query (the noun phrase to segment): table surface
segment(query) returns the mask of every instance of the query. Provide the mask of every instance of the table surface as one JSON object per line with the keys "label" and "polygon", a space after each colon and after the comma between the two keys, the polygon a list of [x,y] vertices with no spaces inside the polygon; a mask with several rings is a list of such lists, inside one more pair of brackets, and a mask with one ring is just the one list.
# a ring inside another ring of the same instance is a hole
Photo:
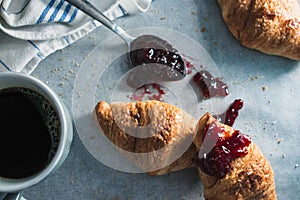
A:
{"label": "table surface", "polygon": [[[161,0],[153,2],[148,12],[133,16],[128,16],[115,20],[118,24],[127,30],[146,27],[158,27],[172,29],[187,35],[202,45],[209,53],[218,67],[223,79],[229,86],[231,93],[227,98],[228,102],[238,98],[244,99],[245,104],[234,126],[251,136],[254,142],[259,145],[274,169],[277,193],[279,199],[294,199],[300,192],[300,157],[298,145],[300,141],[299,133],[300,107],[299,99],[300,95],[300,67],[298,62],[283,58],[264,54],[241,46],[228,30],[223,21],[217,1],[191,0]],[[115,170],[103,164],[92,156],[84,146],[74,127],[74,140],[68,157],[62,167],[39,184],[28,189],[24,192],[24,196],[29,199],[47,200],[52,199],[151,199],[203,199],[203,188],[199,179],[196,169],[189,169],[163,176],[151,177],[146,174],[127,173]],[[84,38],[76,42],[63,50],[57,51],[42,61],[32,75],[46,83],[58,93],[69,110],[72,112],[72,93],[76,77],[80,70],[80,66],[86,55],[105,39],[114,35],[104,27],[100,27]]]}

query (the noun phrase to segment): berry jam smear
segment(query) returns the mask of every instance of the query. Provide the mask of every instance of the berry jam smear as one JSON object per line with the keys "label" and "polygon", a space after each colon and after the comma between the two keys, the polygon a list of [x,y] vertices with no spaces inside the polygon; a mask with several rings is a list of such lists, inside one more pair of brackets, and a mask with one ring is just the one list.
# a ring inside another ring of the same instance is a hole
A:
{"label": "berry jam smear", "polygon": [[[166,41],[158,37],[151,35],[145,35],[140,37],[133,41],[131,45],[130,58],[133,65],[135,67],[142,65],[149,64],[154,68],[153,72],[159,75],[163,75],[164,81],[174,81],[183,79],[186,75],[186,67],[184,61],[180,55],[179,55],[177,50],[170,44]],[[151,70],[148,71],[151,73]]]}
{"label": "berry jam smear", "polygon": [[169,71],[174,73],[175,74],[177,73],[173,70],[176,70],[183,78],[186,74],[186,70],[184,62],[180,55],[166,50],[161,49],[149,48],[143,48],[145,49],[140,49],[136,50],[136,56],[134,64],[135,66],[152,63],[159,64],[166,66],[167,66],[171,69]]}
{"label": "berry jam smear", "polygon": [[229,171],[231,166],[231,162],[237,158],[244,156],[248,154],[248,147],[251,143],[251,140],[249,136],[241,133],[239,130],[235,130],[232,134],[228,132],[215,121],[215,122],[206,126],[204,131],[203,138],[203,143],[198,153],[194,157],[194,161],[197,166],[204,172],[209,175],[219,178],[223,178]]}
{"label": "berry jam smear", "polygon": [[214,78],[209,72],[205,70],[201,70],[194,75],[192,79],[194,83],[199,89],[202,94],[204,100],[205,99],[216,97],[224,97],[228,95],[229,94],[229,90],[227,85],[220,79],[222,78]]}
{"label": "berry jam smear", "polygon": [[142,101],[146,99],[147,100],[152,100],[163,101],[163,97],[166,92],[162,87],[160,84],[152,83],[148,84],[145,84],[141,86],[134,91],[132,95],[128,96],[129,99],[135,101]]}
{"label": "berry jam smear", "polygon": [[237,112],[242,109],[244,104],[242,99],[236,99],[229,107],[226,112],[225,112],[221,114],[213,116],[218,119],[217,120],[229,126],[233,126],[233,125],[235,121],[238,116],[239,113]]}

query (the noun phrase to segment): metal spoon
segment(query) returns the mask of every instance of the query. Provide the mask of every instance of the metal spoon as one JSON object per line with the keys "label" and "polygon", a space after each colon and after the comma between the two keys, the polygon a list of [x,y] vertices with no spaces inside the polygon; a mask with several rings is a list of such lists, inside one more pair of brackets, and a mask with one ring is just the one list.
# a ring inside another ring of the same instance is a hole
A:
{"label": "metal spoon", "polygon": [[[155,53],[159,56],[154,59],[146,61],[146,63],[155,63],[151,65],[158,69],[156,74],[160,74],[167,80],[179,80],[185,77],[186,71],[183,60],[181,59],[180,55],[177,54],[177,50],[170,44],[166,41],[156,36],[152,35],[143,35],[136,38],[130,35],[124,30],[119,26],[112,21],[99,10],[88,1],[86,0],[65,0],[82,11],[86,14],[100,22],[115,33],[122,39],[127,43],[128,49],[130,53],[130,60],[134,67],[142,64],[139,59],[141,58],[140,53],[144,53],[145,48],[152,50],[159,50]],[[142,56],[142,62],[145,62],[145,57]],[[150,69],[149,71],[153,72],[154,70]],[[149,53],[154,53],[152,52],[146,52]]]}
{"label": "metal spoon", "polygon": [[99,10],[93,5],[88,1],[84,0],[65,0],[68,2],[72,5],[76,7],[83,12],[93,18],[100,22],[108,28],[114,32],[124,40],[130,49],[130,45],[132,41],[136,39],[136,38],[130,35],[124,30],[119,26],[112,21]]}

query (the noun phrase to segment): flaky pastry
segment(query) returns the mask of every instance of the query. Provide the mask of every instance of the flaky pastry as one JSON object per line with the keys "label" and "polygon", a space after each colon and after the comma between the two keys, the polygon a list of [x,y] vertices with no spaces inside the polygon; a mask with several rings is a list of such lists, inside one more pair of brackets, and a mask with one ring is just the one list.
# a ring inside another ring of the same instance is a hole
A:
{"label": "flaky pastry", "polygon": [[296,60],[300,60],[300,10],[297,0],[218,0],[225,23],[235,38],[239,40],[241,44],[249,48],[255,49],[265,53],[281,56]]}

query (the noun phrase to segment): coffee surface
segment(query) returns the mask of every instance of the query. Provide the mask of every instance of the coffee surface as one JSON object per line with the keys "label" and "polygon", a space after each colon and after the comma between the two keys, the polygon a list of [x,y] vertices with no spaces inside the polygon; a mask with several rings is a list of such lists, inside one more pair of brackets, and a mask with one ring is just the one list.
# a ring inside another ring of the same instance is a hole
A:
{"label": "coffee surface", "polygon": [[49,161],[49,153],[51,150],[51,138],[48,130],[40,111],[37,108],[36,102],[31,101],[33,97],[29,97],[20,90],[16,89],[0,90],[0,176],[6,178],[12,178],[17,179],[30,176],[36,173],[46,166]]}

